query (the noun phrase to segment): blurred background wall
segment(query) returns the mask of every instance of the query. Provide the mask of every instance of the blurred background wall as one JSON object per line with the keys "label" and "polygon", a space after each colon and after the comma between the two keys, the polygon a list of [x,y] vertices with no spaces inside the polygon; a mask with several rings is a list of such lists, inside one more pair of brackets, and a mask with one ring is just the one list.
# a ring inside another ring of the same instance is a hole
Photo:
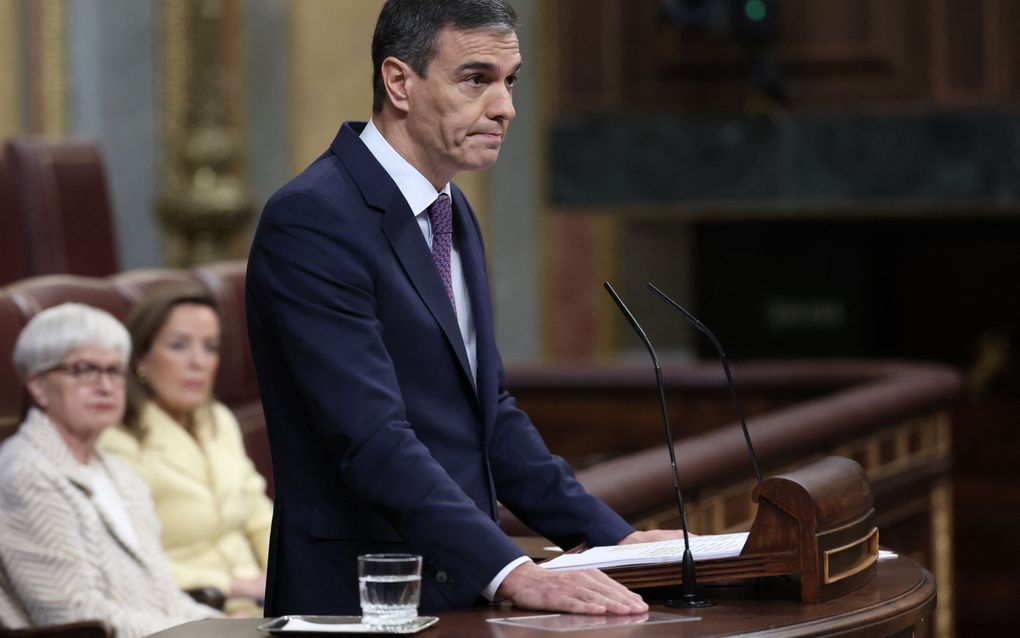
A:
{"label": "blurred background wall", "polygon": [[[507,363],[592,363],[644,355],[601,291],[602,280],[612,280],[672,360],[707,355],[704,344],[674,323],[641,288],[650,280],[689,305],[716,333],[734,360],[762,357],[911,357],[949,362],[967,373],[968,393],[954,409],[958,541],[958,623],[962,630],[1015,625],[1018,559],[986,548],[1015,548],[1020,524],[1017,343],[1020,311],[1020,3],[999,0],[516,0],[525,63],[514,99],[519,113],[495,168],[456,179],[476,205],[487,239],[500,343]],[[97,140],[105,162],[120,264],[124,270],[244,256],[256,216],[269,194],[325,149],[343,120],[368,118],[371,99],[370,39],[381,0],[0,0],[0,137],[79,137]]]}

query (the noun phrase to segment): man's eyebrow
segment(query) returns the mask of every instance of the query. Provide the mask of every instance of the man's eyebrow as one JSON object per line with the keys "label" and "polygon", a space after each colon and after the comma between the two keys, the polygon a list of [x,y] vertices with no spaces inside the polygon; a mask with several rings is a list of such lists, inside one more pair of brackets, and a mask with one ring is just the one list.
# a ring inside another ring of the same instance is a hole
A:
{"label": "man's eyebrow", "polygon": [[[479,71],[494,72],[498,70],[497,65],[488,62],[476,61],[472,61],[460,65],[455,69],[456,73],[461,73],[469,71]],[[522,62],[520,62],[512,69],[511,74],[515,74],[522,68]]]}

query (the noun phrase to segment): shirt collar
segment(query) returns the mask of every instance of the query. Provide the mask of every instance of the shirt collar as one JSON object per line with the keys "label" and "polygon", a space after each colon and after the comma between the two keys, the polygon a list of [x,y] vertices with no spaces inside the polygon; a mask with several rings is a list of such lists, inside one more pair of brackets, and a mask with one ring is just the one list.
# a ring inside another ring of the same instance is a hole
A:
{"label": "shirt collar", "polygon": [[416,169],[403,158],[388,142],[374,124],[374,121],[370,120],[360,135],[361,140],[395,183],[407,202],[413,214],[417,216],[424,212],[436,199],[441,192],[450,195],[450,183],[445,184],[443,189],[437,192],[433,185]]}

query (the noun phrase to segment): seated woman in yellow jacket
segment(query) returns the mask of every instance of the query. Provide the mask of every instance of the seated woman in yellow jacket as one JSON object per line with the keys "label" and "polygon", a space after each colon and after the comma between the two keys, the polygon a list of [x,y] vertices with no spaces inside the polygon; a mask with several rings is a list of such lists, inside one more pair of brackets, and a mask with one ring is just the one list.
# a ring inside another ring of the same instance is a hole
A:
{"label": "seated woman in yellow jacket", "polygon": [[149,485],[162,526],[162,543],[178,586],[185,589],[213,586],[221,590],[228,598],[227,612],[243,610],[246,602],[264,599],[272,505],[265,493],[265,482],[246,454],[238,422],[228,408],[211,397],[218,365],[221,328],[216,302],[202,286],[177,284],[158,288],[138,303],[125,321],[133,342],[124,425],[109,429],[100,440],[100,447],[130,463]]}

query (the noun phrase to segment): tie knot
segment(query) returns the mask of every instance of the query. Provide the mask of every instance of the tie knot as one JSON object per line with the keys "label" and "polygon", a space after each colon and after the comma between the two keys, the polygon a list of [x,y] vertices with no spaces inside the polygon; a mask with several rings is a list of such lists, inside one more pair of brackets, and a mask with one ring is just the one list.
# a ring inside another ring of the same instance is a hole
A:
{"label": "tie knot", "polygon": [[452,210],[450,197],[446,193],[440,194],[437,199],[430,207],[429,212],[430,222],[433,234],[448,234],[452,233]]}

